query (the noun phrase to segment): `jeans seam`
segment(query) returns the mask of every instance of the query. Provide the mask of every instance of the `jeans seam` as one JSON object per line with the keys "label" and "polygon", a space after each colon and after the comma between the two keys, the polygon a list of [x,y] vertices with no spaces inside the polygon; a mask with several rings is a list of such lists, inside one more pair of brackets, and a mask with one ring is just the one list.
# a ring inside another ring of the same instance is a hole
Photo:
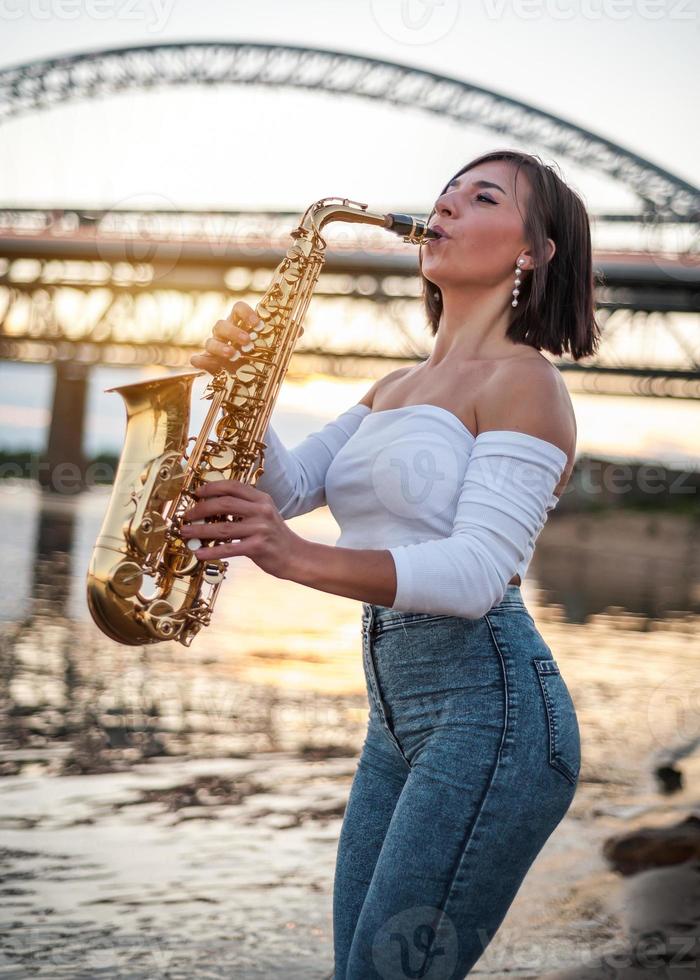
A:
{"label": "jeans seam", "polygon": [[508,727],[510,717],[508,703],[509,688],[504,658],[487,615],[484,618],[488,626],[502,669],[505,695],[504,702],[504,722],[501,740],[495,763],[486,788],[480,801],[479,806],[462,848],[450,881],[435,928],[436,938],[439,933],[443,920],[447,915],[447,910],[454,891],[456,881],[463,866],[466,854],[473,839],[487,800],[496,780],[502,761],[501,754]]}
{"label": "jeans seam", "polygon": [[357,764],[357,768],[362,767],[379,776],[383,779],[396,785],[402,787],[405,783],[405,777],[398,776],[386,771],[386,769],[374,764],[369,757],[369,753],[365,751],[364,758],[360,758]]}
{"label": "jeans seam", "polygon": [[384,702],[382,697],[372,655],[372,637],[369,629],[365,629],[363,637],[363,653],[366,659],[366,663],[369,677],[376,701],[376,705],[380,720],[380,725],[397,749],[407,766],[411,769],[412,767],[401,746],[396,736],[390,726],[386,714]]}
{"label": "jeans seam", "polygon": [[437,922],[434,927],[435,939],[439,936],[443,921],[448,915],[449,904],[454,893],[456,882],[461,871],[469,848],[473,840],[488,798],[494,786],[500,766],[500,756],[496,761],[487,786],[480,801],[478,809],[461,850],[438,916]]}
{"label": "jeans seam", "polygon": [[499,763],[502,758],[503,750],[510,723],[510,714],[509,697],[510,691],[504,654],[498,641],[488,614],[484,617],[501,665],[504,688],[504,722],[502,735],[497,758]]}
{"label": "jeans seam", "polygon": [[566,762],[557,752],[558,737],[556,723],[556,716],[549,692],[544,681],[544,677],[559,676],[559,671],[552,671],[542,674],[534,664],[543,696],[548,723],[549,735],[549,747],[548,760],[550,765],[565,776],[572,784],[576,786],[577,778]]}

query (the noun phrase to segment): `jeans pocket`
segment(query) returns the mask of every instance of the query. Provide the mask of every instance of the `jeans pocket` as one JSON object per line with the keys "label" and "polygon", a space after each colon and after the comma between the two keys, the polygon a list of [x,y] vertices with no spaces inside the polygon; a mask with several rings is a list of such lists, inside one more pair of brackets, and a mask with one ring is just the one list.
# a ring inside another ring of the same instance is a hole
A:
{"label": "jeans pocket", "polygon": [[417,613],[401,613],[395,617],[384,618],[375,626],[375,631],[378,635],[391,632],[392,630],[405,629],[412,626],[419,627],[425,625],[430,625],[455,618],[445,614]]}
{"label": "jeans pocket", "polygon": [[575,707],[568,688],[554,658],[533,660],[538,676],[547,717],[549,736],[549,764],[563,774],[572,784],[576,784],[579,775],[581,759],[580,748],[580,734]]}

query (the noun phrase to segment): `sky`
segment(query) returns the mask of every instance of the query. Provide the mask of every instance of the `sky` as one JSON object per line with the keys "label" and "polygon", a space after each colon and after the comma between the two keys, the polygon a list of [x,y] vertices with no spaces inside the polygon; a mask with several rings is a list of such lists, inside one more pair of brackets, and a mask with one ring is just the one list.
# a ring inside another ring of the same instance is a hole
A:
{"label": "sky", "polygon": [[[495,90],[554,113],[613,140],[693,183],[700,183],[700,140],[691,120],[697,116],[699,0],[327,0],[245,0],[0,0],[0,65],[6,66],[57,55],[110,47],[194,40],[241,40],[296,44],[355,53],[423,67]],[[60,107],[7,122],[0,132],[0,204],[75,204],[94,207],[134,206],[301,209],[326,194],[347,196],[375,207],[429,209],[446,178],[477,152],[518,143],[507,135],[461,127],[416,110],[399,110],[351,97],[229,86],[122,95]],[[634,201],[624,188],[543,151],[546,162],[556,162],[590,207],[631,207]]]}

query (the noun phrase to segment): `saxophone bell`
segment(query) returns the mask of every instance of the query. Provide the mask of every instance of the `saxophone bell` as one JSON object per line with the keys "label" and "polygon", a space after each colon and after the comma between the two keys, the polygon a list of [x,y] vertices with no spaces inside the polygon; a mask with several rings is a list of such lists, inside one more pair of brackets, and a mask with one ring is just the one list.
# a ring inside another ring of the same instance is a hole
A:
{"label": "saxophone bell", "polygon": [[303,320],[324,263],[327,244],[320,232],[326,223],[334,221],[366,223],[386,228],[416,245],[440,236],[427,227],[427,222],[410,215],[369,211],[367,205],[342,198],[325,198],[312,203],[291,235],[291,242],[256,310],[260,323],[244,352],[230,359],[232,363],[211,378],[201,399],[211,402],[199,434],[188,438],[192,382],[205,371],[162,378],[119,387],[127,412],[126,436],[110,499],[87,573],[87,604],[95,622],[105,635],[123,644],[138,645],[174,640],[188,647],[199,630],[209,624],[214,604],[228,566],[222,559],[199,561],[194,553],[199,542],[182,540],[179,531],[196,489],[207,482],[224,479],[254,484],[264,471],[265,434],[283,380],[303,326]]}

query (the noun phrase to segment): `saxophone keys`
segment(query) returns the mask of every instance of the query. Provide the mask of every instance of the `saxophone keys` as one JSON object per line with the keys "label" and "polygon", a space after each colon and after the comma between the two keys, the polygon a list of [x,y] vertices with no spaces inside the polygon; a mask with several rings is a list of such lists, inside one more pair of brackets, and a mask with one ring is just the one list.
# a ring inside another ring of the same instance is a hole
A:
{"label": "saxophone keys", "polygon": [[[186,542],[189,550],[195,551],[203,546],[202,540],[195,538],[191,538]],[[199,524],[201,525],[207,522],[203,519],[199,519],[194,521],[190,522],[191,525]]]}
{"label": "saxophone keys", "polygon": [[130,561],[121,561],[113,571],[109,583],[109,587],[118,595],[124,598],[128,598],[137,594],[141,587],[143,579],[143,572],[140,566],[136,562]]}
{"label": "saxophone keys", "polygon": [[167,527],[166,521],[161,514],[156,511],[151,511],[145,515],[138,526],[131,531],[130,535],[137,548],[146,556],[159,550],[165,542]]}
{"label": "saxophone keys", "polygon": [[213,482],[221,478],[220,473],[229,469],[235,464],[235,454],[233,449],[222,445],[216,447],[217,451],[212,453],[208,458],[208,465],[211,469],[206,472],[203,476],[204,482]]}
{"label": "saxophone keys", "polygon": [[205,581],[212,586],[218,584],[224,579],[226,567],[224,563],[210,561],[205,564],[203,576]]}

